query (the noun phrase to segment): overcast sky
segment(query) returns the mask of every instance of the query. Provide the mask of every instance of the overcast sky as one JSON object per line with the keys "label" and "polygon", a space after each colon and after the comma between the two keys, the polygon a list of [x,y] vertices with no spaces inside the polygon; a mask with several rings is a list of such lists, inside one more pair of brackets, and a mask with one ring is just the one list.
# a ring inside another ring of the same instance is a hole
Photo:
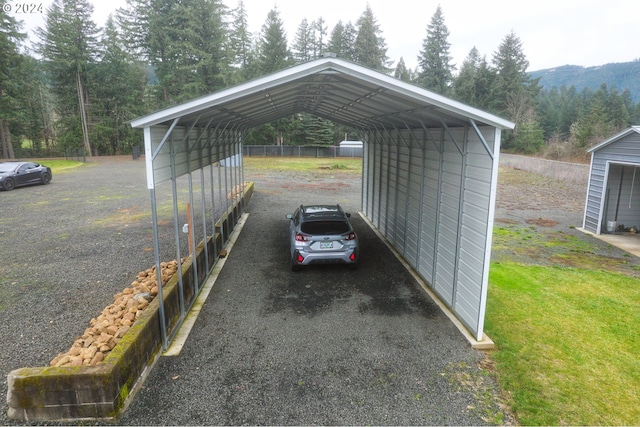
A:
{"label": "overcast sky", "polygon": [[[528,71],[532,71],[566,65],[596,66],[614,62],[629,62],[640,58],[640,27],[638,23],[640,0],[535,0],[528,2],[516,0],[317,0],[244,0],[251,33],[258,33],[265,21],[268,13],[274,6],[278,9],[290,42],[304,17],[310,22],[321,16],[327,24],[329,34],[338,21],[355,23],[369,4],[377,20],[388,48],[387,54],[394,63],[402,56],[409,68],[414,68],[431,18],[440,3],[449,33],[450,52],[458,68],[474,45],[489,61],[507,34],[513,31],[521,40],[524,53],[530,64]],[[90,0],[95,4],[94,21],[101,26],[108,15],[126,4],[125,0]],[[26,22],[28,28],[43,24],[42,17],[37,14],[17,14],[15,9],[8,14]],[[237,0],[223,0],[231,8],[237,7]],[[41,1],[45,10],[52,0]]]}

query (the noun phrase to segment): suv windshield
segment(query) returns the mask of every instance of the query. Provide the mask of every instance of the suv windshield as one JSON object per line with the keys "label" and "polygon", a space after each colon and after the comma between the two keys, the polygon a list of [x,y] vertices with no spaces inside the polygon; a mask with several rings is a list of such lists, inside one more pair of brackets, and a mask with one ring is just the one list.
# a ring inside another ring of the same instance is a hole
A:
{"label": "suv windshield", "polygon": [[301,231],[306,234],[313,235],[327,235],[342,234],[346,233],[350,231],[350,227],[348,223],[344,221],[310,221],[308,222],[303,222],[301,226]]}

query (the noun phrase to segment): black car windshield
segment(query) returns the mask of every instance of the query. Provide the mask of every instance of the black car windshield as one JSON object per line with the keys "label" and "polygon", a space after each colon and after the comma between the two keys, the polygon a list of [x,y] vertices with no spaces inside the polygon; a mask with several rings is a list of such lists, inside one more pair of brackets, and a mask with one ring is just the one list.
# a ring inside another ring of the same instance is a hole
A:
{"label": "black car windshield", "polygon": [[0,163],[0,172],[10,172],[14,170],[15,170],[16,164],[14,163]]}
{"label": "black car windshield", "polygon": [[301,227],[301,231],[306,234],[313,235],[327,235],[342,234],[346,233],[350,231],[350,227],[348,223],[344,221],[311,221],[302,223]]}

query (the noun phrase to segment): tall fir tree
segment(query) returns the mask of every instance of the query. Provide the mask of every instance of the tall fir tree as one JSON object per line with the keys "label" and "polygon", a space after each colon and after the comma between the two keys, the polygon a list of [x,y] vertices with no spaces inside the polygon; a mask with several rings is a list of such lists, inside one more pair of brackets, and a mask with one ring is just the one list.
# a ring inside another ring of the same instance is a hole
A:
{"label": "tall fir tree", "polygon": [[100,51],[97,42],[98,28],[91,18],[94,6],[86,0],[55,0],[45,14],[45,28],[39,28],[37,32],[41,41],[39,50],[46,63],[46,69],[55,95],[60,117],[58,121],[59,131],[58,135],[65,147],[78,147],[78,140],[85,149],[87,155],[92,156],[93,152],[89,138],[91,123],[90,95],[92,82],[91,73]]}
{"label": "tall fir tree", "polygon": [[356,23],[357,33],[354,45],[354,58],[356,62],[366,67],[383,72],[388,72],[388,58],[386,54],[387,50],[385,39],[382,36],[382,32],[379,26],[371,8],[368,4],[365,10]]}
{"label": "tall fir tree", "polygon": [[153,6],[149,20],[149,56],[159,81],[160,97],[162,104],[170,104],[187,100],[224,87],[223,75],[228,66],[227,50],[229,37],[226,25],[226,8],[220,0],[153,0]]}
{"label": "tall fir tree", "polygon": [[11,136],[10,128],[10,124],[18,119],[18,114],[20,103],[19,97],[20,89],[19,80],[15,77],[20,75],[22,57],[19,51],[19,43],[26,38],[26,34],[21,32],[21,27],[14,17],[7,15],[4,8],[0,12],[0,133],[1,157],[11,159],[15,158],[15,153]]}
{"label": "tall fir tree", "polygon": [[130,153],[132,146],[139,142],[141,137],[139,130],[130,128],[129,121],[145,113],[144,102],[144,96],[147,80],[146,67],[126,50],[123,33],[114,18],[110,16],[105,25],[101,43],[104,49],[99,62],[96,67],[96,77],[102,83],[95,88],[94,121],[92,139],[99,152],[112,155]]}
{"label": "tall fir tree", "polygon": [[479,52],[476,47],[473,47],[463,62],[459,72],[453,83],[453,96],[457,99],[469,105],[487,110],[491,109],[493,98],[492,92],[493,88],[493,82],[495,78],[495,73],[491,70],[485,57],[481,57]]}
{"label": "tall fir tree", "polygon": [[394,72],[394,77],[399,80],[407,82],[411,82],[412,80],[411,75],[411,71],[407,68],[405,63],[403,57],[401,57],[396,66]]}
{"label": "tall fir tree", "polygon": [[150,42],[149,38],[150,34],[149,29],[152,11],[156,6],[152,0],[126,0],[126,6],[117,9],[115,18],[119,28],[122,33],[121,38],[126,49],[137,61],[150,62]]}
{"label": "tall fir tree", "polygon": [[492,59],[492,64],[496,74],[495,88],[496,106],[499,113],[508,113],[507,106],[510,97],[518,96],[523,91],[526,99],[531,101],[540,91],[538,84],[539,79],[532,79],[527,72],[529,64],[524,53],[521,41],[513,31],[503,39]]}
{"label": "tall fir tree", "polygon": [[[270,74],[283,69],[293,64],[290,52],[287,45],[287,37],[281,20],[277,8],[270,10],[263,25],[258,43],[257,63],[256,65],[260,75]],[[291,118],[284,118],[254,129],[249,136],[250,141],[255,141],[259,143],[269,143],[279,145],[283,145],[290,142],[293,130],[297,125],[295,120]]]}
{"label": "tall fir tree", "polygon": [[259,43],[259,52],[258,63],[259,69],[262,75],[272,73],[292,65],[291,54],[288,48],[287,37],[284,26],[276,7],[269,12],[266,20],[262,27]]}
{"label": "tall fir tree", "polygon": [[299,25],[295,35],[292,47],[292,56],[294,61],[298,64],[306,62],[314,58],[314,29],[312,24],[309,24],[307,18],[304,18]]}
{"label": "tall fir tree", "polygon": [[340,58],[351,61],[355,61],[355,57],[354,46],[357,33],[354,26],[349,22],[345,25],[339,20],[332,30],[326,50],[337,55]]}
{"label": "tall fir tree", "polygon": [[443,95],[449,95],[455,69],[455,65],[451,64],[452,58],[449,52],[450,44],[448,41],[449,33],[447,26],[445,25],[444,18],[441,7],[438,6],[427,28],[427,35],[423,42],[418,61],[419,68],[418,83],[425,88]]}
{"label": "tall fir tree", "polygon": [[[505,147],[528,152],[534,151],[543,144],[541,128],[537,116],[535,98],[540,90],[538,83],[539,79],[533,79],[528,75],[527,70],[529,63],[522,49],[522,43],[512,30],[503,40],[498,49],[494,54],[492,61],[495,73],[495,80],[493,86],[493,98],[496,102],[495,112],[505,116],[516,124],[514,131],[506,134]],[[519,134],[520,129],[528,131]],[[530,140],[533,134],[536,140]]]}
{"label": "tall fir tree", "polygon": [[248,15],[243,0],[239,0],[236,8],[231,11],[230,36],[229,34],[230,46],[230,67],[228,79],[229,83],[239,83],[255,76],[255,70],[253,70],[255,64],[253,48],[254,44],[248,26]]}
{"label": "tall fir tree", "polygon": [[313,30],[313,48],[312,57],[313,59],[321,57],[325,54],[326,46],[327,29],[326,22],[322,17],[318,17],[312,24]]}

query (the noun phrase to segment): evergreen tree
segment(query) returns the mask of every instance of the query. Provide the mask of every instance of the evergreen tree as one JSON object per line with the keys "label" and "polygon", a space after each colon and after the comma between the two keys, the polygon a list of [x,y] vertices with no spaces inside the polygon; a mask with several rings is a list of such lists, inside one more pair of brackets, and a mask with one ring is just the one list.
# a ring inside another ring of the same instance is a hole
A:
{"label": "evergreen tree", "polygon": [[411,74],[410,70],[408,70],[406,66],[403,58],[401,57],[396,66],[394,73],[394,77],[397,79],[407,82],[411,82]]}
{"label": "evergreen tree", "polygon": [[497,113],[505,114],[509,117],[508,105],[511,99],[519,97],[522,92],[525,95],[521,99],[528,102],[538,95],[540,89],[538,85],[539,79],[531,79],[528,74],[527,70],[529,63],[522,49],[522,43],[514,32],[510,32],[503,40],[492,59],[492,63],[496,73],[496,78],[494,86],[495,92]]}
{"label": "evergreen tree", "polygon": [[[535,98],[539,92],[538,79],[532,80],[526,72],[529,64],[522,50],[522,42],[512,31],[503,40],[492,60],[495,72],[495,78],[493,89],[496,113],[504,115],[516,124],[514,131],[506,134],[504,147],[524,151],[531,151],[533,147],[540,147],[545,142],[541,140],[534,142],[529,140],[530,135],[540,135],[541,132],[531,132],[532,127],[540,126],[537,118]],[[528,130],[526,141],[519,138],[519,126],[526,124]]]}
{"label": "evergreen tree", "polygon": [[149,38],[150,34],[149,29],[152,10],[157,5],[151,0],[126,0],[126,7],[116,9],[116,20],[119,27],[122,32],[121,37],[127,50],[137,61],[150,62],[150,42]]}
{"label": "evergreen tree", "polygon": [[19,71],[17,75],[22,76],[16,83],[19,91],[17,108],[14,110],[15,118],[9,127],[12,134],[30,141],[30,148],[21,144],[17,147],[16,152],[21,157],[27,157],[44,155],[56,155],[52,152],[53,146],[53,128],[52,121],[55,116],[49,92],[44,76],[41,64],[34,58],[27,55],[22,55]]}
{"label": "evergreen tree", "polygon": [[449,32],[444,22],[444,17],[440,6],[438,6],[435,13],[432,17],[430,23],[427,27],[427,35],[422,44],[422,49],[418,58],[419,70],[418,81],[422,86],[439,94],[448,95],[451,87],[455,66],[451,64],[452,58],[449,52],[450,45],[448,41]]}
{"label": "evergreen tree", "polygon": [[232,83],[236,83],[248,80],[249,78],[254,77],[256,73],[252,71],[252,65],[254,64],[253,43],[251,35],[248,26],[248,17],[243,1],[239,0],[237,6],[231,13],[230,46],[230,60],[231,72],[227,79]]}
{"label": "evergreen tree", "polygon": [[463,61],[458,74],[453,83],[454,95],[456,99],[473,106],[478,106],[477,102],[476,89],[477,76],[479,72],[479,68],[481,59],[480,54],[475,45]]}
{"label": "evergreen tree", "polygon": [[15,159],[15,154],[10,129],[10,123],[16,121],[20,105],[19,96],[20,90],[18,77],[21,67],[22,57],[19,52],[19,43],[26,38],[26,34],[20,32],[20,24],[12,17],[6,14],[3,8],[0,12],[0,133],[1,157],[7,159]]}
{"label": "evergreen tree", "polygon": [[313,31],[313,53],[312,57],[313,59],[321,57],[324,55],[326,48],[326,44],[327,28],[325,20],[321,16],[312,23]]}
{"label": "evergreen tree", "polygon": [[211,92],[224,86],[223,75],[228,66],[227,51],[228,32],[226,26],[226,8],[220,0],[155,0],[149,19],[149,57],[159,80],[160,98],[164,104],[180,102]]}
{"label": "evergreen tree", "polygon": [[95,147],[99,152],[112,155],[132,152],[131,147],[140,141],[141,135],[139,129],[132,129],[128,122],[144,113],[144,95],[147,79],[144,66],[125,50],[125,44],[120,31],[113,18],[109,17],[106,23],[102,41],[104,51],[96,70],[96,76],[101,83],[95,90],[94,116],[95,120],[92,138]]}
{"label": "evergreen tree", "polygon": [[90,99],[91,72],[99,51],[97,41],[98,29],[92,19],[93,5],[86,0],[54,0],[46,13],[44,29],[37,29],[41,41],[40,52],[46,63],[46,67],[56,100],[60,118],[58,122],[59,131],[58,135],[64,147],[78,147],[78,140],[82,142],[88,156],[93,154],[89,138],[91,120]]}
{"label": "evergreen tree", "polygon": [[302,140],[298,143],[309,145],[319,145],[317,144],[330,145],[333,143],[333,126],[332,122],[311,114],[300,114],[301,127],[300,132],[302,136]]}
{"label": "evergreen tree", "polygon": [[571,125],[571,137],[580,148],[587,148],[605,139],[615,133],[615,129],[606,121],[607,112],[604,103],[599,98],[594,98],[591,104],[588,114],[580,118]]}
{"label": "evergreen tree", "polygon": [[219,90],[225,87],[223,75],[228,67],[229,60],[228,50],[229,30],[227,26],[228,10],[221,0],[193,0],[193,4],[188,7],[191,28],[189,36],[192,53],[190,57],[190,61],[185,72],[192,73],[195,69],[196,79],[184,88],[189,99]]}
{"label": "evergreen tree", "polygon": [[338,21],[332,30],[330,39],[327,47],[327,51],[335,54],[339,57],[351,61],[355,61],[355,57],[354,46],[357,33],[353,25],[349,21],[346,25],[341,22],[343,21]]}
{"label": "evergreen tree", "polygon": [[313,25],[310,25],[305,17],[301,22],[295,35],[292,50],[292,56],[295,62],[299,64],[306,62],[314,58],[314,42]]}
{"label": "evergreen tree", "polygon": [[259,46],[258,67],[262,75],[272,73],[288,67],[292,64],[291,57],[287,44],[287,39],[283,24],[279,16],[279,13],[275,7],[269,12],[266,20],[262,28]]}
{"label": "evergreen tree", "polygon": [[[287,44],[287,40],[282,21],[280,19],[278,11],[275,7],[269,12],[266,20],[262,27],[260,38],[258,42],[257,62],[256,67],[260,75],[264,75],[276,72],[292,65],[291,53],[289,51]],[[292,118],[284,118],[252,130],[247,136],[248,142],[255,142],[261,144],[271,144],[282,145],[290,142],[293,130],[297,125],[296,121]]]}
{"label": "evergreen tree", "polygon": [[493,97],[492,89],[495,78],[495,74],[489,67],[485,57],[481,57],[479,51],[474,46],[463,62],[458,75],[453,82],[453,90],[455,98],[467,104],[487,110],[491,109]]}
{"label": "evergreen tree", "polygon": [[354,45],[354,58],[356,62],[366,67],[383,72],[388,72],[388,58],[386,54],[387,50],[386,44],[376,19],[371,9],[368,4],[365,10],[356,23],[357,33]]}

